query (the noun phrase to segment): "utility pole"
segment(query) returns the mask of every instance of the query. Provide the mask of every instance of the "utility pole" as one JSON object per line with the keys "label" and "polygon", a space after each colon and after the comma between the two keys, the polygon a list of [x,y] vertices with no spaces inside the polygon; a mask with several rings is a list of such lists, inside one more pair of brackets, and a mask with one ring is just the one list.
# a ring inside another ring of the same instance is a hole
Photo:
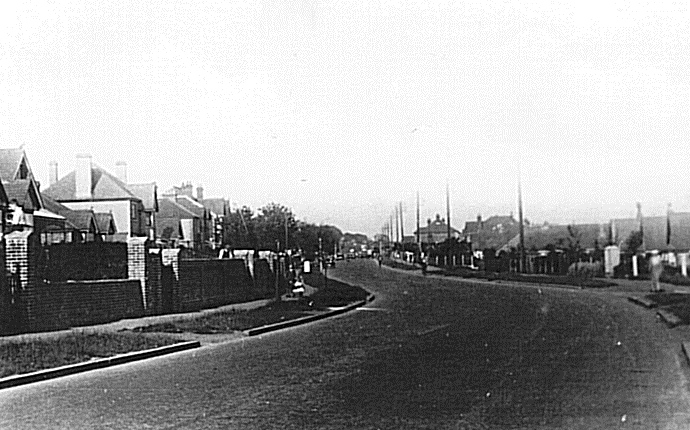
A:
{"label": "utility pole", "polygon": [[450,239],[451,237],[451,225],[450,216],[451,218],[450,209],[449,190],[449,186],[447,181],[446,188],[446,196],[447,216],[447,238]]}
{"label": "utility pole", "polygon": [[420,222],[420,204],[419,193],[417,190],[416,211],[416,241],[418,246],[418,250],[421,254],[422,248],[421,243]]}
{"label": "utility pole", "polygon": [[519,257],[520,259],[519,266],[520,264],[519,271],[524,274],[526,267],[525,242],[524,231],[523,210],[522,201],[521,178],[518,178],[518,197],[519,227]]}
{"label": "utility pole", "polygon": [[395,209],[395,229],[396,243],[399,242],[399,225],[398,212],[398,208],[396,204]]}
{"label": "utility pole", "polygon": [[286,212],[284,215],[284,219],[285,237],[285,249],[287,253],[287,251],[289,246],[288,243],[288,216]]}
{"label": "utility pole", "polygon": [[402,200],[399,204],[400,208],[400,230],[401,242],[404,242],[404,228],[403,215],[403,211]]}

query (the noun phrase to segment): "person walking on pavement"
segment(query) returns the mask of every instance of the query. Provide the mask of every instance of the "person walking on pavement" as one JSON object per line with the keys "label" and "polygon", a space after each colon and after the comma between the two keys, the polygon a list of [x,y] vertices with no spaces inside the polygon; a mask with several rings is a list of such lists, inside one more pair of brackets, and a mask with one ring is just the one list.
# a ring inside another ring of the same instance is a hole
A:
{"label": "person walking on pavement", "polygon": [[658,251],[653,251],[649,261],[651,282],[651,292],[661,292],[662,290],[660,286],[660,277],[663,271],[663,267],[661,257],[658,253]]}

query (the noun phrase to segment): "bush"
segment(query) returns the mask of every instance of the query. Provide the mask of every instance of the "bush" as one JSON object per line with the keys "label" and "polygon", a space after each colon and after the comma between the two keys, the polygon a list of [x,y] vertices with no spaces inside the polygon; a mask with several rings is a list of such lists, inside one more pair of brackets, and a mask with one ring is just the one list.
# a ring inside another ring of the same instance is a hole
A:
{"label": "bush", "polygon": [[673,273],[668,273],[664,270],[661,275],[660,280],[662,282],[671,284],[675,285],[686,286],[690,286],[690,278],[684,276],[680,273],[677,272]]}
{"label": "bush", "polygon": [[568,276],[571,277],[583,279],[591,279],[595,277],[599,277],[603,276],[603,268],[601,262],[596,262],[592,263],[586,262],[578,262],[570,265],[568,269]]}

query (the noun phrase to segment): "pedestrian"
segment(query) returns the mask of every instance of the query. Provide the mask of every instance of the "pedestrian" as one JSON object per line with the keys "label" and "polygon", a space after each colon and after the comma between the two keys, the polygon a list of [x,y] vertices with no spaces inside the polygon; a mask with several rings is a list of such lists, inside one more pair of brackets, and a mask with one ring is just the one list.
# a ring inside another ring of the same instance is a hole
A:
{"label": "pedestrian", "polygon": [[382,265],[382,261],[383,259],[381,254],[379,254],[377,258],[379,267],[383,266]]}
{"label": "pedestrian", "polygon": [[428,260],[426,255],[424,255],[422,256],[421,265],[422,273],[425,277],[427,273]]}
{"label": "pedestrian", "polygon": [[655,251],[652,251],[652,255],[650,258],[649,263],[651,283],[651,292],[661,292],[662,290],[660,286],[660,278],[663,271],[663,267],[661,257],[656,249]]}

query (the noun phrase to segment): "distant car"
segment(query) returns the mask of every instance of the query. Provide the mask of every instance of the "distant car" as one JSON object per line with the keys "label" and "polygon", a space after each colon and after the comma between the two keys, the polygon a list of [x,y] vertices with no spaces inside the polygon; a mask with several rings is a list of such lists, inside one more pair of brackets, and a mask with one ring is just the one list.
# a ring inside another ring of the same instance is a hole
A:
{"label": "distant car", "polygon": [[336,256],[336,260],[342,260],[344,259],[344,255],[342,254],[337,254]]}

